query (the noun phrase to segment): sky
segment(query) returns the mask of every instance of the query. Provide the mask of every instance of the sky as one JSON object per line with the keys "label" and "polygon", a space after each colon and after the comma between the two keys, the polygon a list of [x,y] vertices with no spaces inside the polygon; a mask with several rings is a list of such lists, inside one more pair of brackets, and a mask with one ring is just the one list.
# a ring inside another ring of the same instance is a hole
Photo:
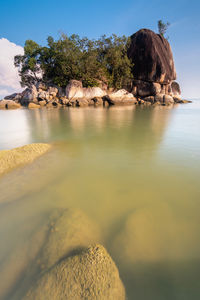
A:
{"label": "sky", "polygon": [[50,35],[57,39],[60,33],[64,32],[69,35],[74,33],[91,38],[97,38],[104,34],[109,35],[113,33],[128,36],[134,33],[141,28],[148,28],[157,32],[157,21],[161,19],[165,22],[169,21],[171,25],[168,30],[169,41],[171,45],[174,56],[175,64],[177,72],[177,81],[180,83],[183,97],[190,98],[200,98],[200,0],[168,0],[164,1],[158,0],[103,0],[99,1],[91,0],[78,0],[74,1],[64,0],[34,0],[0,0],[0,9],[1,13],[0,24],[0,98],[8,94],[16,91],[20,91],[19,78],[17,74],[17,70],[13,67],[13,59],[14,55],[23,53],[23,47],[26,40],[31,39],[41,45],[45,45],[47,37]]}

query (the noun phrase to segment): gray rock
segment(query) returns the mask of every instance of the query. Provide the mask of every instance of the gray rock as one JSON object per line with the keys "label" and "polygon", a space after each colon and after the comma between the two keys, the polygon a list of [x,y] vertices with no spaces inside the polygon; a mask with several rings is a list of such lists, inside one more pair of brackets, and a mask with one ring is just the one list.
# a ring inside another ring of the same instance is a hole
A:
{"label": "gray rock", "polygon": [[71,80],[67,86],[66,89],[66,97],[70,100],[75,99],[79,99],[83,98],[87,99],[91,99],[95,97],[102,97],[106,95],[106,92],[100,88],[98,87],[94,87],[84,88],[81,81],[73,80]]}
{"label": "gray rock", "polygon": [[20,103],[23,105],[28,105],[29,102],[33,102],[37,103],[38,102],[37,98],[38,96],[38,92],[35,86],[34,85],[30,88],[28,88],[23,91],[21,95],[22,95],[21,100],[20,98]]}
{"label": "gray rock", "polygon": [[109,93],[109,94],[103,97],[103,101],[105,101],[109,103],[111,105],[126,105],[135,104],[137,103],[137,99],[134,97],[132,93],[128,93],[125,89],[121,89],[116,92]]}
{"label": "gray rock", "polygon": [[10,95],[9,95],[4,98],[6,100],[11,100],[16,101],[20,99],[21,97],[21,93],[14,93]]}

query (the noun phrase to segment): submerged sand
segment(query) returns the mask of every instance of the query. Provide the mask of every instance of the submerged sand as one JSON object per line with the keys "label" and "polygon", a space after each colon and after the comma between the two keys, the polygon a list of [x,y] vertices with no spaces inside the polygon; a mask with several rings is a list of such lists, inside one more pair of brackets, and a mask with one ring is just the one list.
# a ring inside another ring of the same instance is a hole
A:
{"label": "submerged sand", "polygon": [[37,143],[33,143],[35,144],[31,144],[16,148],[9,150],[4,150],[0,151],[0,176],[6,173],[19,166],[29,163],[33,162],[35,159],[39,157],[45,153],[51,148],[51,144]]}

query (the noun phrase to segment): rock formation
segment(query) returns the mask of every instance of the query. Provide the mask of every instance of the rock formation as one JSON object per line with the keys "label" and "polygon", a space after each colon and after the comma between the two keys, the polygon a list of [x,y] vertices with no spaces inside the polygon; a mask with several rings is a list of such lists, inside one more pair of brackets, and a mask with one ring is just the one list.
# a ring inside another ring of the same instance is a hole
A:
{"label": "rock formation", "polygon": [[66,96],[69,100],[74,99],[78,99],[82,98],[87,99],[92,99],[95,97],[102,97],[108,94],[99,87],[94,87],[84,88],[81,81],[73,80],[72,79],[68,85],[67,84],[66,91]]}
{"label": "rock formation", "polygon": [[134,80],[133,83],[133,94],[137,96],[145,99],[145,97],[152,96],[160,95],[161,104],[165,104],[165,100],[164,102],[163,97],[165,95],[171,96],[170,103],[173,103],[175,97],[175,100],[180,100],[180,95],[181,93],[180,88],[177,82],[173,82],[176,80],[176,72],[174,64],[173,56],[169,42],[162,36],[153,32],[153,31],[146,29],[142,29],[137,32],[131,36],[131,42],[130,46],[128,50],[128,56],[134,64],[133,71]]}
{"label": "rock formation", "polygon": [[119,104],[117,105],[130,104],[136,104],[137,100],[136,99],[133,95],[132,93],[128,93],[126,90],[122,89],[115,92],[109,93],[109,94],[103,97],[104,101],[107,101],[110,105],[114,105]]}
{"label": "rock formation", "polygon": [[21,105],[13,100],[3,100],[1,101],[0,102],[0,109],[14,109],[21,108]]}
{"label": "rock formation", "polygon": [[133,73],[135,79],[144,81],[149,82],[155,82],[163,84],[168,84],[172,81],[176,79],[176,73],[171,48],[168,41],[162,36],[153,32],[153,31],[146,29],[142,29],[137,32],[131,36],[131,44],[128,50],[128,57],[132,60],[134,64]]}
{"label": "rock formation", "polygon": [[128,51],[128,56],[134,65],[132,70],[134,79],[128,93],[125,89],[115,91],[111,90],[104,84],[100,80],[99,87],[92,87],[84,88],[81,81],[71,80],[65,88],[60,88],[55,86],[47,85],[41,82],[30,88],[25,89],[21,94],[13,94],[5,98],[4,102],[0,101],[0,108],[17,108],[23,106],[34,108],[46,107],[51,108],[65,106],[72,106],[83,107],[91,105],[95,106],[100,105],[114,105],[147,104],[153,104],[170,105],[174,103],[185,103],[189,101],[181,100],[181,92],[179,84],[175,82],[176,78],[176,72],[171,48],[169,42],[162,36],[147,29],[142,29],[131,36],[131,42]]}
{"label": "rock formation", "polygon": [[64,259],[55,266],[44,273],[27,293],[23,300],[41,299],[54,300],[66,300],[64,299],[73,300],[78,300],[85,299],[92,300],[96,299],[103,300],[103,299],[110,300],[125,300],[125,291],[122,282],[121,282],[117,268],[115,264],[103,246],[99,245],[93,245],[77,254]]}

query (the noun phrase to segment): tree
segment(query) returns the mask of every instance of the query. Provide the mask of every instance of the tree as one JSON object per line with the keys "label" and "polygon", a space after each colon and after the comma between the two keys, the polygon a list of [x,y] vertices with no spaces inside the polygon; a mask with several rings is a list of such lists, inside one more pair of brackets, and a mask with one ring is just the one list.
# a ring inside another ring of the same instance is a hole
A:
{"label": "tree", "polygon": [[27,86],[29,87],[34,84],[35,84],[41,80],[42,72],[40,65],[39,56],[40,58],[40,46],[35,42],[31,40],[27,40],[25,43],[24,50],[24,55],[19,55],[15,56],[14,61],[15,66],[19,68],[19,74],[21,78],[21,86],[23,87]]}
{"label": "tree", "polygon": [[[74,34],[70,36],[63,34],[56,42],[50,35],[47,39],[47,46],[42,47],[33,41],[27,40],[24,47],[24,55],[19,55],[15,57],[15,66],[19,67],[19,73],[21,77],[21,82],[22,86],[30,86],[40,80],[47,84],[54,84],[64,88],[68,84],[71,79],[81,80],[84,87],[93,86],[98,86],[100,80],[104,82],[110,87],[119,88],[127,87],[130,83],[132,79],[132,64],[127,56],[127,49],[130,41],[125,36],[121,37],[114,35],[109,37],[103,36],[97,40],[91,40],[85,37],[81,38],[77,35]],[[38,76],[42,74],[42,78]]]}
{"label": "tree", "polygon": [[132,64],[127,55],[127,51],[129,44],[130,40],[125,37],[126,36],[118,37],[114,34],[109,37],[103,36],[98,40],[96,41],[98,54],[98,60],[103,67],[105,71],[104,73],[107,80],[109,86],[119,89],[125,87],[129,85],[132,79]]}
{"label": "tree", "polygon": [[163,36],[164,37],[168,28],[170,25],[170,23],[169,22],[165,23],[161,20],[159,20],[158,23],[158,28],[159,34]]}

